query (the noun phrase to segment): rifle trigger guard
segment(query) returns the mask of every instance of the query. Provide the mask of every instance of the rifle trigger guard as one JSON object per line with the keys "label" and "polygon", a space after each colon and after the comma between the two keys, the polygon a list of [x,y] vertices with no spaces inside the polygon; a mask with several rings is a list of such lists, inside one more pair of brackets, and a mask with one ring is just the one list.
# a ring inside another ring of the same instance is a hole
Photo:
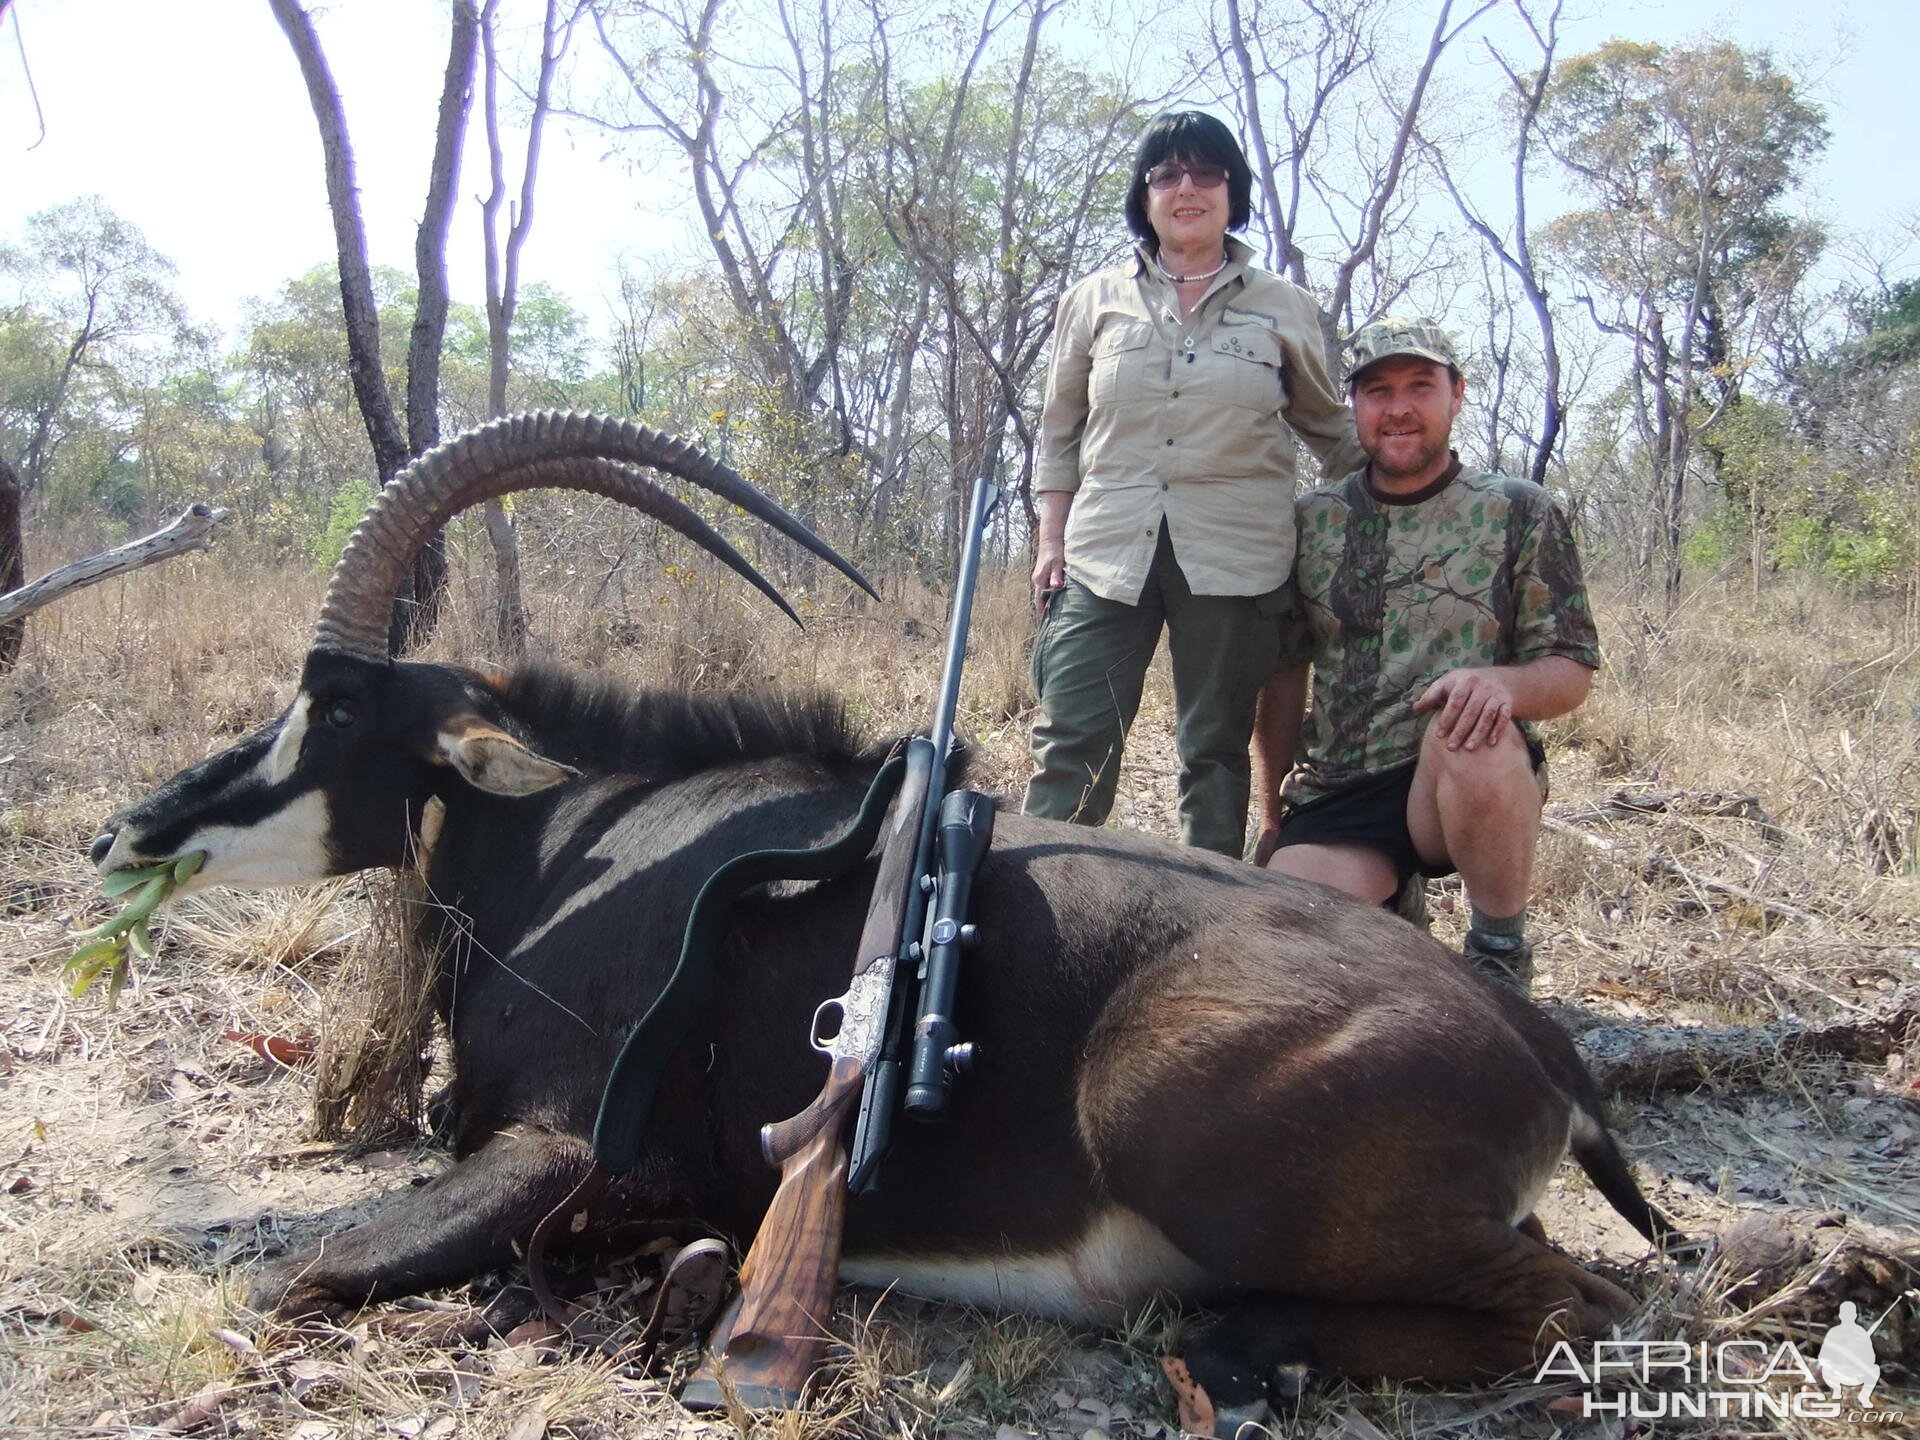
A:
{"label": "rifle trigger guard", "polygon": [[[817,1052],[831,1056],[834,1052],[834,1047],[846,1025],[846,1012],[843,997],[835,997],[822,1002],[816,1007],[810,1032],[810,1044]],[[823,1019],[831,1012],[838,1016],[833,1035],[822,1035]]]}
{"label": "rifle trigger guard", "polygon": [[[811,1042],[816,1050],[834,1059],[853,1058],[869,1063],[879,1055],[896,964],[892,955],[879,956],[853,976],[849,989],[842,996],[822,1002],[815,1012]],[[825,1038],[820,1033],[822,1016],[830,1010],[838,1010],[841,1019],[835,1035]]]}

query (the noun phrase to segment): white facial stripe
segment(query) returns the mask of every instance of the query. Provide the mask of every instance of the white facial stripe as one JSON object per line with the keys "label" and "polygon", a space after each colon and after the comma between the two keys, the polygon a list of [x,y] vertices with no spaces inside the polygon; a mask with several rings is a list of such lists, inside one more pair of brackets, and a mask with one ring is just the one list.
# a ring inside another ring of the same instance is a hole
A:
{"label": "white facial stripe", "polygon": [[1204,1299],[1223,1290],[1221,1283],[1174,1246],[1163,1233],[1133,1210],[1113,1205],[1095,1214],[1082,1234],[1063,1251],[1030,1255],[978,1256],[850,1256],[843,1258],[839,1274],[850,1283],[898,1289],[904,1293],[992,1310],[1017,1311],[1067,1319],[1108,1322],[1158,1292],[1171,1292],[1186,1298]]}
{"label": "white facial stripe", "polygon": [[309,726],[310,697],[303,693],[296,697],[273,744],[261,765],[261,774],[269,785],[280,783],[290,776],[298,761],[300,750]]}
{"label": "white facial stripe", "polygon": [[298,797],[259,823],[250,826],[214,825],[193,833],[179,848],[182,854],[205,849],[209,858],[185,889],[195,890],[212,886],[255,889],[317,882],[332,872],[325,841],[330,829],[330,814],[325,795],[316,789]]}

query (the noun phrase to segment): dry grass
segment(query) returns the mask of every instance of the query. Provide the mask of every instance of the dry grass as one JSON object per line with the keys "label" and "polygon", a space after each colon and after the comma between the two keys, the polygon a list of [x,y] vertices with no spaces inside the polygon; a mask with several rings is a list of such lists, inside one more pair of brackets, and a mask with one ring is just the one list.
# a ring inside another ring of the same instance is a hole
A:
{"label": "dry grass", "polygon": [[[230,571],[220,556],[195,558],[88,591],[35,618],[19,672],[0,683],[0,1241],[0,1431],[145,1435],[212,1386],[209,1428],[277,1436],[742,1433],[742,1440],[804,1440],[839,1432],[913,1440],[936,1434],[1155,1437],[1171,1417],[1154,1361],[1177,1319],[1156,1313],[1107,1337],[870,1295],[843,1297],[835,1366],[807,1410],[785,1417],[694,1422],[651,1380],[600,1354],[550,1356],[527,1344],[450,1353],[363,1322],[328,1345],[308,1339],[273,1346],[238,1305],[253,1261],[443,1163],[423,1148],[365,1152],[310,1143],[312,1075],[270,1065],[224,1032],[318,1037],[324,1066],[391,1068],[421,1054],[419,1029],[391,1018],[379,1056],[365,1055],[366,1015],[405,1012],[419,997],[383,993],[381,893],[359,880],[269,899],[210,894],[181,903],[160,929],[162,953],[114,1017],[53,987],[67,925],[100,909],[82,853],[101,818],[133,795],[272,716],[292,691],[321,586],[304,571]],[[1915,859],[1920,661],[1895,641],[1897,615],[1807,592],[1712,590],[1656,631],[1601,596],[1609,668],[1588,707],[1551,731],[1556,805],[1611,852],[1561,833],[1544,837],[1536,924],[1545,993],[1610,1019],[1716,1024],[1871,1012],[1920,982],[1920,886]],[[803,636],[744,591],[608,511],[580,502],[530,512],[527,532],[535,650],[643,684],[811,686],[840,693],[877,734],[925,724],[941,655],[944,601],[911,579],[889,583],[885,608],[853,600],[835,577],[769,569],[808,614]],[[1623,1134],[1661,1201],[1701,1230],[1758,1209],[1828,1208],[1898,1227],[1920,1210],[1912,1081],[1920,1055],[1911,1042],[1882,1068],[1802,1059],[1631,1109]],[[1540,1394],[1334,1385],[1314,1388],[1284,1426],[1299,1435],[1357,1434],[1355,1416],[1391,1435],[1548,1435]],[[983,784],[1015,792],[1023,776],[1028,615],[1018,574],[991,581],[980,598],[962,719]],[[1697,1337],[1754,1309],[1730,1278],[1647,1263],[1621,1274],[1650,1301],[1642,1334]],[[1116,823],[1174,834],[1168,696],[1156,675],[1123,774]],[[1580,1178],[1556,1184],[1552,1223],[1571,1248],[1619,1268],[1635,1254]],[[449,616],[431,656],[486,658],[484,569],[462,552]],[[604,1327],[627,1334],[644,1307],[631,1269],[609,1279]],[[332,1116],[334,1132],[388,1133],[401,1106]],[[1621,790],[1665,793],[1664,811],[1594,817]],[[1760,1315],[1754,1332],[1807,1339],[1805,1316]],[[1436,929],[1445,938],[1462,919],[1442,887]]]}

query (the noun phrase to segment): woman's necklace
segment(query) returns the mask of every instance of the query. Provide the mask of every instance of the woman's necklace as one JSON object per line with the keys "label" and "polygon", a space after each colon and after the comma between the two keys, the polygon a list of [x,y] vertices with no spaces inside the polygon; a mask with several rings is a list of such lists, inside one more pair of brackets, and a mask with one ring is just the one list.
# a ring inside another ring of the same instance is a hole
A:
{"label": "woman's necklace", "polygon": [[1219,274],[1229,262],[1229,258],[1223,249],[1221,262],[1207,272],[1191,275],[1180,275],[1168,270],[1157,251],[1154,256],[1155,264],[1166,277],[1178,285],[1210,279]]}

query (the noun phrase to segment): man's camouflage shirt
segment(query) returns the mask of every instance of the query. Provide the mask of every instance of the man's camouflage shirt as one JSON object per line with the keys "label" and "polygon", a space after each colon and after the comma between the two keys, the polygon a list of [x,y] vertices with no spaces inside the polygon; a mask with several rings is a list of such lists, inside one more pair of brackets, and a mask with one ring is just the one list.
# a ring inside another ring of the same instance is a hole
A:
{"label": "man's camouflage shirt", "polygon": [[1419,496],[1383,498],[1371,489],[1364,469],[1296,500],[1298,547],[1295,576],[1301,612],[1283,636],[1282,665],[1313,662],[1312,697],[1298,764],[1284,787],[1284,799],[1297,804],[1416,759],[1428,714],[1414,714],[1413,703],[1434,679],[1458,667],[1523,664],[1553,654],[1598,668],[1597,637],[1576,547],[1565,512],[1546,490],[1530,482],[1488,472],[1464,473],[1455,459],[1452,469]]}

